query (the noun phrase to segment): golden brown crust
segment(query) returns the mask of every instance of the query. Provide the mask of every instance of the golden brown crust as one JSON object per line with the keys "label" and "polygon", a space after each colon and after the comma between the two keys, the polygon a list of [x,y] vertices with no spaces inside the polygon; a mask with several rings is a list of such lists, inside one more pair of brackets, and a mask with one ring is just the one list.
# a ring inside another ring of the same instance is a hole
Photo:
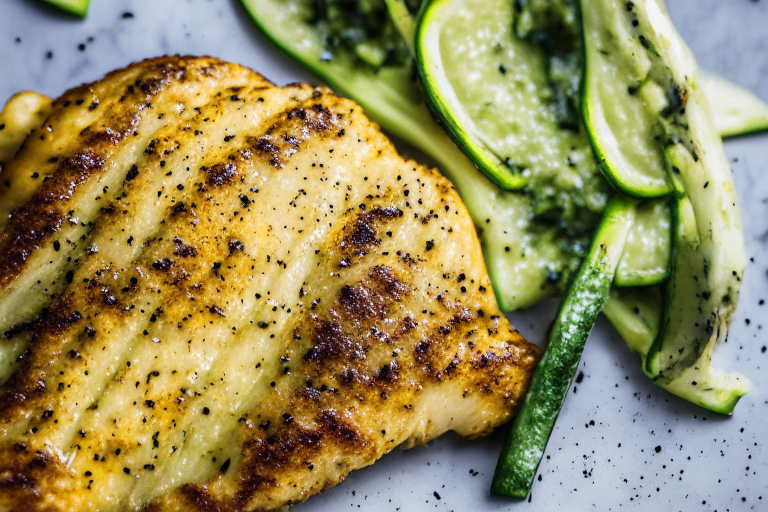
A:
{"label": "golden brown crust", "polygon": [[[0,329],[6,335],[0,356],[10,378],[0,387],[0,510],[274,510],[337,484],[350,470],[367,465],[395,447],[423,443],[450,429],[469,437],[481,435],[507,420],[526,388],[539,353],[500,317],[470,218],[449,182],[435,171],[402,159],[356,105],[324,89],[298,84],[279,89],[248,69],[209,58],[166,57],[135,64],[95,83],[70,90],[53,104],[44,141],[36,130],[1,175],[12,182],[0,199],[17,203],[0,236]],[[57,160],[42,168],[42,183],[32,183],[28,169],[56,156]]]}

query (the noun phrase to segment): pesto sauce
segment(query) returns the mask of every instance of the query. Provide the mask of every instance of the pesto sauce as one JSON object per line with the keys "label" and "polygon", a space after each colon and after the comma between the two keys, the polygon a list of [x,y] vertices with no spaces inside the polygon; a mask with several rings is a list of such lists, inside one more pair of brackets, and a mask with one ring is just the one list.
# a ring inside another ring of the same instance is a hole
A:
{"label": "pesto sauce", "polygon": [[412,59],[408,46],[402,38],[396,28],[389,20],[388,14],[383,0],[306,0],[306,21],[320,33],[326,49],[323,55],[323,60],[330,60],[339,52],[348,52],[355,56],[358,61],[373,67],[411,65]]}
{"label": "pesto sauce", "polygon": [[545,54],[549,83],[553,93],[553,105],[560,124],[563,128],[578,129],[580,124],[579,108],[583,67],[583,46],[581,18],[577,0],[514,0],[514,28],[517,38],[538,45]]}

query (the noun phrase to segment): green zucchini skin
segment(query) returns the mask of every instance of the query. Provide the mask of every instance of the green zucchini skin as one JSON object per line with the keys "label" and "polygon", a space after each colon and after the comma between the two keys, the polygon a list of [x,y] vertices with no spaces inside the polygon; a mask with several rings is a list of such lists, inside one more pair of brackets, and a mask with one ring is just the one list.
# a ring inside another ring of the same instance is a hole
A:
{"label": "green zucchini skin", "polygon": [[68,13],[84,18],[87,14],[89,6],[90,0],[41,0],[44,2]]}
{"label": "green zucchini skin", "polygon": [[440,29],[440,16],[445,12],[450,12],[450,4],[452,0],[428,0],[419,19],[416,31],[415,49],[418,69],[422,81],[429,106],[453,140],[491,181],[503,190],[519,190],[529,182],[521,172],[506,165],[498,155],[483,143],[478,134],[473,133],[473,122],[462,110],[457,98],[449,99],[453,96],[450,83],[444,73],[439,47]]}
{"label": "green zucchini skin", "polygon": [[561,304],[548,338],[548,345],[535,373],[523,404],[519,408],[511,431],[502,450],[493,479],[491,493],[521,498],[527,497],[553,427],[578,366],[585,343],[597,317],[607,299],[616,268],[635,215],[636,200],[617,195],[611,201],[597,230],[589,253],[576,274]]}

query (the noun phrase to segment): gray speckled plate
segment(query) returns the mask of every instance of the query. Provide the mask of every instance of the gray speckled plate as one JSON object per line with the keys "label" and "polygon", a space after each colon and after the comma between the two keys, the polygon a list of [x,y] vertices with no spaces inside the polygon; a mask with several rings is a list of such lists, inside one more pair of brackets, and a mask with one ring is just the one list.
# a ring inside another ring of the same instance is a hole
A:
{"label": "gray speckled plate", "polygon": [[[488,488],[504,432],[471,442],[449,434],[428,446],[405,452],[396,450],[371,467],[355,472],[342,484],[294,508],[297,512],[357,509],[392,511],[565,510],[768,511],[768,429],[768,306],[762,303],[768,296],[768,133],[726,142],[744,212],[749,261],[741,301],[728,341],[716,353],[716,364],[741,371],[752,379],[754,389],[740,402],[732,418],[719,417],[680,400],[653,386],[642,374],[638,362],[604,320],[599,321],[587,345],[578,380],[570,392],[547,449],[530,503],[489,497]],[[29,88],[55,97],[74,85],[100,78],[107,72],[137,60],[166,53],[209,54],[252,67],[278,84],[300,80],[317,81],[271,46],[253,28],[236,0],[93,0],[88,20],[81,21],[62,15],[32,0],[0,0],[0,99]],[[672,17],[704,68],[740,83],[768,102],[768,0],[668,0]],[[532,341],[541,342],[556,303],[547,303],[533,310],[510,316],[516,327]]]}

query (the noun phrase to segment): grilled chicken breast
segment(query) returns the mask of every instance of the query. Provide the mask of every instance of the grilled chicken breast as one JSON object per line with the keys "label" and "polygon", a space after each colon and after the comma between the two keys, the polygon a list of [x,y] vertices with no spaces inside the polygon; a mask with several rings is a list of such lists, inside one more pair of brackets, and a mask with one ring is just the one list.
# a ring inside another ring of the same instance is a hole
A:
{"label": "grilled chicken breast", "polygon": [[449,182],[435,171],[403,159],[357,105],[324,89],[299,84],[278,88],[251,70],[210,58],[165,57],[139,63],[68,92],[54,102],[27,93],[14,98],[2,114],[0,194],[0,415],[0,511],[209,511],[274,510],[303,499],[341,481],[352,469],[367,466],[394,447],[422,444],[451,429],[466,437],[481,436],[508,419],[526,388],[539,351],[512,329],[497,307],[471,219]]}

